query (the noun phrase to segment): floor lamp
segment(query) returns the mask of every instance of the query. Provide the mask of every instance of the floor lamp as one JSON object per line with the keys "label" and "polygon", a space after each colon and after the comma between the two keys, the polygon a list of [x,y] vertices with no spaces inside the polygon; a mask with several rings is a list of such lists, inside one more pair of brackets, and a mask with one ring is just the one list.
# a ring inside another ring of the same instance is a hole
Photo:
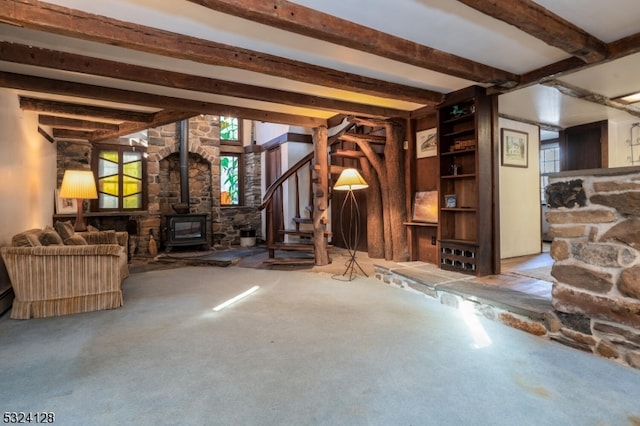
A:
{"label": "floor lamp", "polygon": [[77,199],[77,214],[74,226],[74,230],[80,232],[87,230],[83,215],[83,199],[94,199],[98,198],[96,188],[93,172],[90,170],[66,170],[63,178],[59,195],[62,198],[66,198]]}
{"label": "floor lamp", "polygon": [[[360,213],[357,201],[353,191],[368,188],[368,184],[366,182],[357,170],[352,168],[348,168],[343,170],[333,188],[334,190],[343,191],[347,191],[340,210],[342,238],[349,255],[349,259],[345,271],[342,276],[348,275],[348,281],[354,280],[356,273],[355,266],[366,276],[368,276],[357,262],[356,257],[356,252],[360,236]],[[345,225],[349,226],[345,233]]]}

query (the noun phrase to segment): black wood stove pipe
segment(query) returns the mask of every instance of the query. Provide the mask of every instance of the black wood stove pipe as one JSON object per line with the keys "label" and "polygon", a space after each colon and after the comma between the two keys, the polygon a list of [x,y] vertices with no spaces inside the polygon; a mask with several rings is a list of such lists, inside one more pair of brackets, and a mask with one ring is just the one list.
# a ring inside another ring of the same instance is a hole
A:
{"label": "black wood stove pipe", "polygon": [[189,185],[188,160],[188,145],[189,127],[188,120],[183,120],[179,122],[179,153],[180,175],[180,202],[188,208],[190,204]]}

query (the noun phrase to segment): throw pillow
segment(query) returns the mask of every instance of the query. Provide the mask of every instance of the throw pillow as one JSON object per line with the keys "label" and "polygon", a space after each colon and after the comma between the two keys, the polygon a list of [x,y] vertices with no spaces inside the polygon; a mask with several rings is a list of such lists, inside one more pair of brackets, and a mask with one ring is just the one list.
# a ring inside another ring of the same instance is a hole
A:
{"label": "throw pillow", "polygon": [[28,231],[15,235],[12,239],[12,245],[15,247],[36,247],[42,245],[39,239],[39,236],[41,232],[40,230],[31,230],[33,231]]}
{"label": "throw pillow", "polygon": [[88,226],[87,224],[87,231],[90,232],[98,232],[99,230],[99,229],[89,224]]}
{"label": "throw pillow", "polygon": [[74,227],[71,221],[61,222],[59,221],[55,223],[55,228],[58,233],[63,240],[65,240],[73,236],[74,234]]}
{"label": "throw pillow", "polygon": [[86,240],[80,235],[76,234],[64,240],[64,244],[67,245],[86,245],[88,244]]}
{"label": "throw pillow", "polygon": [[40,240],[41,244],[45,246],[54,245],[64,245],[63,240],[58,233],[54,229],[47,225],[40,235]]}
{"label": "throw pillow", "polygon": [[115,230],[107,230],[109,231],[86,232],[82,233],[83,238],[84,237],[88,244],[92,245],[109,244],[118,244],[117,238]]}

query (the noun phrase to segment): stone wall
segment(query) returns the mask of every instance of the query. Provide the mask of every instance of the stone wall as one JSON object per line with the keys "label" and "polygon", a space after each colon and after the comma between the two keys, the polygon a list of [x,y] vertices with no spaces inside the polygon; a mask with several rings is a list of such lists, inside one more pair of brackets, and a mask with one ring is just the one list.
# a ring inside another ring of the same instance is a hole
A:
{"label": "stone wall", "polygon": [[[200,115],[189,120],[188,150],[189,154],[189,193],[190,213],[208,213],[208,241],[210,245],[223,248],[240,243],[240,230],[250,228],[256,230],[258,238],[261,228],[261,213],[258,209],[261,199],[261,180],[260,149],[254,146],[248,147],[243,155],[245,177],[244,202],[242,207],[220,207],[220,148],[218,116]],[[135,229],[128,229],[131,234],[132,254],[141,257],[149,256],[148,245],[151,234],[160,245],[165,241],[164,215],[174,213],[172,205],[181,202],[179,186],[179,130],[176,122],[168,125],[147,130],[147,181],[148,209],[124,218],[124,224],[114,223],[118,220],[101,219],[102,228],[123,230],[133,222]],[[66,168],[90,169],[91,157],[91,144],[87,142],[70,142],[60,141],[58,145],[58,188]]]}
{"label": "stone wall", "polygon": [[550,226],[550,236],[554,238],[551,247],[551,254],[555,262],[551,273],[556,280],[553,287],[552,301],[561,324],[550,337],[565,344],[601,355],[640,369],[640,166],[609,169],[587,170],[560,173],[550,176],[547,197],[550,207],[546,216]]}

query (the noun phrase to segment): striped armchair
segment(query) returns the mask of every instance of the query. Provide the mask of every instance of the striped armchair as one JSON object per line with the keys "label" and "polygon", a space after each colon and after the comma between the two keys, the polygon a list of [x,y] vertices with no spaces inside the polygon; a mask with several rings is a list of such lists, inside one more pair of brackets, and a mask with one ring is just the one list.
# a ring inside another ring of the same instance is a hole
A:
{"label": "striped armchair", "polygon": [[[15,235],[12,240],[12,246],[0,248],[0,252],[6,266],[15,296],[10,317],[14,319],[24,319],[62,315],[106,309],[119,308],[123,303],[121,287],[122,280],[128,276],[128,270],[126,244],[128,237],[125,232],[119,232],[119,241],[125,244],[101,243],[90,242],[92,237],[86,237],[87,244],[79,245],[38,245],[44,230],[34,229]],[[99,241],[100,237],[96,235],[93,241]]]}

